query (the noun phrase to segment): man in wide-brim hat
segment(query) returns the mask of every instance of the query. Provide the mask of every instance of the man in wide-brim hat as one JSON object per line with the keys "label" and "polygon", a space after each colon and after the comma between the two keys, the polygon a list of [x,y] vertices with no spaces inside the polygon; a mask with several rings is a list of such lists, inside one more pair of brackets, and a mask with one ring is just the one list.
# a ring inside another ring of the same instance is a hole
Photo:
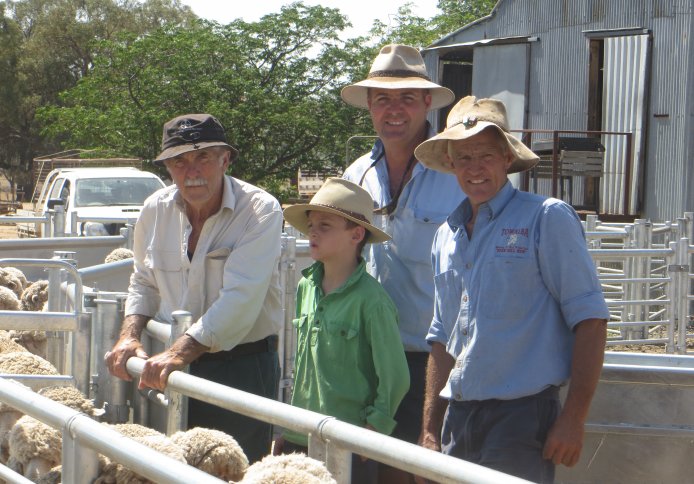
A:
{"label": "man in wide-brim hat", "polygon": [[[368,109],[378,138],[370,152],[362,156],[349,166],[343,177],[365,188],[375,201],[374,224],[392,237],[392,241],[367,247],[364,254],[369,272],[380,281],[398,308],[400,335],[406,351],[411,380],[411,386],[396,415],[397,425],[393,436],[416,444],[420,428],[424,389],[424,376],[429,347],[424,341],[433,309],[433,284],[430,257],[431,244],[436,229],[463,197],[453,176],[436,172],[420,164],[414,155],[415,146],[436,133],[427,121],[427,113],[454,102],[454,95],[450,90],[431,81],[428,76],[423,59],[418,50],[410,46],[394,44],[383,46],[374,61],[366,79],[343,88],[341,94],[344,101],[357,108]],[[406,482],[410,477],[393,469],[382,467],[382,482]]]}
{"label": "man in wide-brim hat", "polygon": [[[278,264],[281,248],[282,213],[278,201],[263,190],[226,174],[227,168],[239,153],[228,141],[223,126],[217,118],[208,114],[193,113],[175,117],[164,124],[161,152],[154,161],[154,165],[165,166],[174,183],[154,194],[146,200],[135,228],[134,245],[134,265],[120,338],[105,358],[109,369],[115,377],[131,380],[126,368],[127,359],[134,356],[147,359],[138,386],[164,390],[170,373],[190,365],[190,374],[268,398],[274,398],[279,379],[277,347],[277,336],[282,320]],[[270,452],[272,428],[269,424],[196,399],[190,399],[187,425],[213,428],[227,432],[236,438],[252,463]],[[166,350],[150,357],[143,348],[140,337],[149,320],[174,323],[173,313],[178,310],[189,311],[193,317],[191,323],[182,329],[184,333]]]}
{"label": "man in wide-brim hat", "polygon": [[[453,174],[468,197],[454,210],[435,235],[432,252],[436,290],[434,315],[427,339],[432,346],[427,376],[428,380],[422,436],[423,445],[469,461],[535,482],[553,482],[555,464],[575,465],[580,456],[586,417],[601,369],[609,314],[578,216],[572,207],[562,201],[520,191],[512,186],[506,175],[532,168],[539,158],[509,133],[505,107],[499,100],[468,97],[461,100],[449,113],[446,130],[418,146],[415,152],[420,161],[431,169]],[[565,405],[561,408],[557,391],[570,380]]]}

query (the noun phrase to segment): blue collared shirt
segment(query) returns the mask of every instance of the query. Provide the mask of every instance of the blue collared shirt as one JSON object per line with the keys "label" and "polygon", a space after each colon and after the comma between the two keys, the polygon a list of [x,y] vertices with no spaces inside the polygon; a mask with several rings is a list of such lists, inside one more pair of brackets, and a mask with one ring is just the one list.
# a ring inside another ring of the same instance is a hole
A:
{"label": "blue collared shirt", "polygon": [[494,198],[479,207],[472,238],[468,237],[465,224],[472,217],[471,204],[466,200],[449,216],[448,223],[441,226],[435,237],[432,258],[436,289],[434,315],[426,341],[442,343],[456,360],[446,386],[440,394],[444,398],[460,400],[511,399],[534,394],[551,385],[563,385],[569,377],[574,338],[573,330],[578,323],[589,318],[610,319],[593,262],[588,252],[580,220],[572,207],[562,201],[515,190],[508,181]]}
{"label": "blue collared shirt", "polygon": [[[433,239],[437,229],[464,197],[463,193],[454,176],[431,170],[416,162],[411,179],[404,187],[394,212],[389,215],[374,214],[374,225],[392,236],[392,240],[379,244],[368,244],[364,252],[368,272],[380,282],[398,308],[400,335],[406,351],[430,351],[425,339],[432,318],[434,289],[430,255]],[[343,178],[362,185],[371,195],[377,208],[385,206],[391,201],[388,172],[382,143],[379,139],[375,144],[372,151],[358,159],[345,171]],[[436,133],[430,130],[430,136]]]}

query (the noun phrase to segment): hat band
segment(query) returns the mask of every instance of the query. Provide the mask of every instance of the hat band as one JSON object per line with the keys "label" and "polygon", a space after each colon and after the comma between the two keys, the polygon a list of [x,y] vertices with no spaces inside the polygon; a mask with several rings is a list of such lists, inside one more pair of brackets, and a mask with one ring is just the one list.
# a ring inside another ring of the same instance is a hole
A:
{"label": "hat band", "polygon": [[458,121],[450,126],[447,126],[446,129],[451,129],[459,125],[464,125],[466,129],[474,128],[479,121],[488,122],[500,128],[504,133],[509,131],[503,126],[493,121],[488,121],[484,119],[479,118],[475,118],[469,119],[464,118],[463,120]]}
{"label": "hat band", "polygon": [[318,207],[323,207],[333,209],[350,216],[351,217],[357,219],[370,225],[370,221],[362,214],[357,212],[349,211],[333,205],[316,203],[310,203],[310,205],[314,205]]}
{"label": "hat band", "polygon": [[367,79],[378,77],[392,77],[401,78],[416,77],[424,79],[431,82],[431,79],[425,74],[419,72],[408,70],[383,70],[379,71],[373,71],[368,74]]}

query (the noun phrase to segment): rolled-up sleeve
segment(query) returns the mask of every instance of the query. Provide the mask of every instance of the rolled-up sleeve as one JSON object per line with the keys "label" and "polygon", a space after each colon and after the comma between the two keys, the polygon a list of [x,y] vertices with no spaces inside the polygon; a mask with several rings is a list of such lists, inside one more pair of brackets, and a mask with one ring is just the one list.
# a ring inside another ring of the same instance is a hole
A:
{"label": "rolled-up sleeve", "polygon": [[563,316],[568,326],[573,328],[580,322],[587,319],[609,319],[609,311],[606,305],[594,263],[587,249],[584,235],[580,220],[574,210],[565,203],[554,203],[546,205],[539,232],[538,255],[540,268],[545,285],[559,305]]}
{"label": "rolled-up sleeve", "polygon": [[125,315],[140,314],[145,316],[154,317],[158,310],[161,299],[152,268],[147,265],[146,261],[147,247],[149,243],[148,231],[153,227],[156,216],[154,206],[150,203],[151,199],[146,202],[135,228],[133,245],[134,261],[134,270],[131,276],[125,310]]}

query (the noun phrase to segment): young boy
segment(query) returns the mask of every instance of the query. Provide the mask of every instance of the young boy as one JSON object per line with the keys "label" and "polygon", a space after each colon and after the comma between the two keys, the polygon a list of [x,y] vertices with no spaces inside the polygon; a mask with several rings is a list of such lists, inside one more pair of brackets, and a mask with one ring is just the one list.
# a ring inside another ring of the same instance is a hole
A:
{"label": "young boy", "polygon": [[[396,308],[388,295],[376,280],[365,271],[365,262],[360,256],[365,243],[380,243],[391,238],[372,225],[373,200],[369,194],[358,185],[340,178],[329,178],[309,203],[288,207],[284,212],[285,219],[294,227],[308,236],[311,256],[316,262],[304,271],[297,292],[296,325],[298,333],[292,405],[335,417],[343,421],[387,434],[392,432],[396,423],[394,416],[399,404],[409,387],[409,372],[398,330]],[[285,430],[284,435],[275,444],[275,453],[306,451],[307,435]],[[352,483],[376,482],[377,463],[356,458],[352,462]]]}

